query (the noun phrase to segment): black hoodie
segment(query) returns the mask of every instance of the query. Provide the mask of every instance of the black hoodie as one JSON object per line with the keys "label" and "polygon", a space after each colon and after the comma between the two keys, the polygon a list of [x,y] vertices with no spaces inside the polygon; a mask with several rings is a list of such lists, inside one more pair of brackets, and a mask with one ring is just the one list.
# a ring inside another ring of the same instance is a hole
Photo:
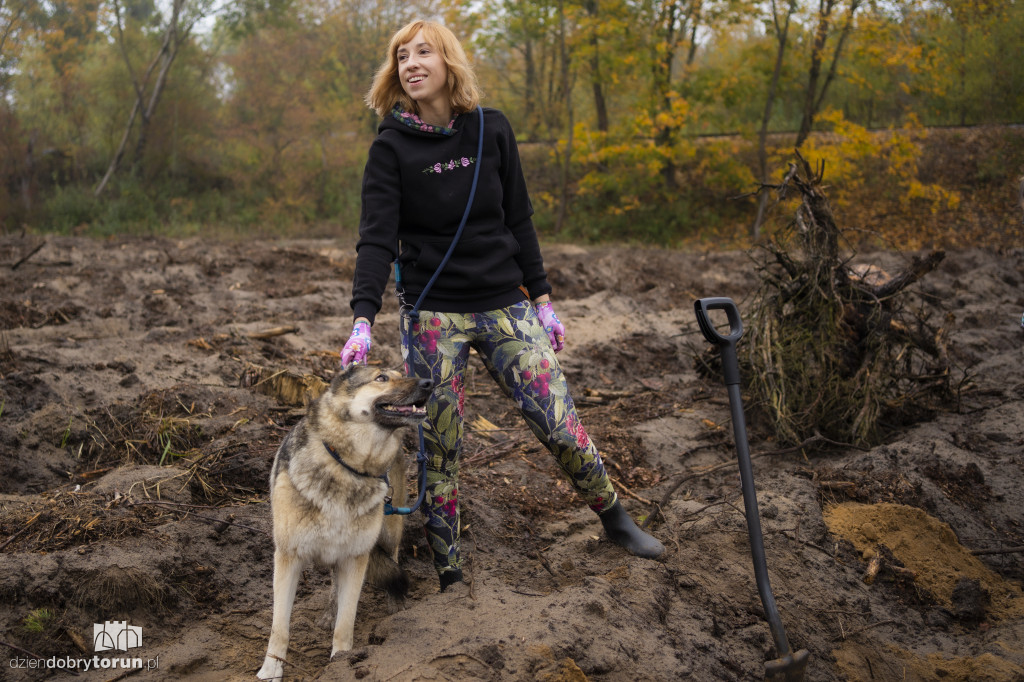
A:
{"label": "black hoodie", "polygon": [[477,110],[457,116],[450,134],[415,128],[390,115],[380,123],[378,136],[370,147],[362,185],[362,204],[356,266],[351,303],[355,317],[365,317],[372,322],[380,309],[392,262],[398,256],[401,279],[409,305],[415,302],[447,252],[463,215],[471,187],[475,164],[481,163],[478,185],[473,205],[458,245],[421,306],[426,311],[469,313],[497,309],[526,299],[523,286],[531,299],[550,292],[536,234],[531,218],[533,211],[520,164],[516,140],[508,119],[498,110],[485,108],[482,160],[476,158],[480,126]]}

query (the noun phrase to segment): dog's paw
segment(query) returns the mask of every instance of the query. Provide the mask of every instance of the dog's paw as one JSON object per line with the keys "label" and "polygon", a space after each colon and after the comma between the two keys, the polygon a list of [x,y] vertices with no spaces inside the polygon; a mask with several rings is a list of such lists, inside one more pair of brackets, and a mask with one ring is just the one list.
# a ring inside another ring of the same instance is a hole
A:
{"label": "dog's paw", "polygon": [[344,659],[348,661],[350,665],[355,665],[365,660],[369,657],[369,652],[367,647],[359,647],[361,648],[342,651],[338,651],[332,652],[331,658],[331,662]]}
{"label": "dog's paw", "polygon": [[267,656],[261,668],[256,675],[259,680],[279,680],[283,679],[283,664],[280,660]]}
{"label": "dog's paw", "polygon": [[332,648],[331,655],[330,657],[332,661],[338,658],[349,654],[352,649],[352,641],[344,642],[340,644],[335,644]]}
{"label": "dog's paw", "polygon": [[386,608],[388,613],[392,615],[406,609],[406,599],[405,595],[397,596],[390,593],[386,595]]}

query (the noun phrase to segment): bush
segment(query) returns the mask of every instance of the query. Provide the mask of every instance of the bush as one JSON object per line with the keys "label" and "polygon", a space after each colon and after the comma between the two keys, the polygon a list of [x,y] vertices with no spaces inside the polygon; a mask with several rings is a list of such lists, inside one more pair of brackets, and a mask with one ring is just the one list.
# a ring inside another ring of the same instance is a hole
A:
{"label": "bush", "polygon": [[93,195],[89,188],[81,186],[71,186],[63,187],[59,186],[54,189],[52,194],[43,201],[40,213],[40,224],[44,229],[60,233],[67,233],[87,227],[93,222],[102,210],[101,204]]}

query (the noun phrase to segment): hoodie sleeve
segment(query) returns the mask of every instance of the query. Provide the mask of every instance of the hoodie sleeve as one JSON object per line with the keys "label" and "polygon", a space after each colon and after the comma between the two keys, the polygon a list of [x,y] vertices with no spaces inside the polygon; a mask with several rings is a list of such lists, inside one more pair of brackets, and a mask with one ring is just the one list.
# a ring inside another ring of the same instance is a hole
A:
{"label": "hoodie sleeve", "polygon": [[501,114],[502,133],[498,144],[502,152],[501,169],[503,192],[503,207],[506,225],[515,237],[519,245],[519,252],[516,256],[516,260],[524,276],[524,284],[532,300],[553,290],[547,280],[538,238],[532,219],[533,209],[522,168],[516,139],[510,122]]}
{"label": "hoodie sleeve", "polygon": [[362,184],[362,202],[352,298],[350,302],[355,318],[366,317],[372,324],[382,305],[382,298],[390,273],[390,268],[397,255],[397,241],[401,195],[401,179],[398,161],[394,151],[378,137],[370,147]]}

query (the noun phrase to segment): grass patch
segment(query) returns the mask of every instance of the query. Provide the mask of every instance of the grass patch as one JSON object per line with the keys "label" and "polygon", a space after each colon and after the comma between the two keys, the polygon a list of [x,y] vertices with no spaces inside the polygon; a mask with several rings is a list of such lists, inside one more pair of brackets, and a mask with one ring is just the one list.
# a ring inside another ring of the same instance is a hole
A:
{"label": "grass patch", "polygon": [[55,614],[48,609],[44,608],[33,609],[24,619],[22,624],[26,631],[35,634],[40,634],[44,633],[55,618]]}

